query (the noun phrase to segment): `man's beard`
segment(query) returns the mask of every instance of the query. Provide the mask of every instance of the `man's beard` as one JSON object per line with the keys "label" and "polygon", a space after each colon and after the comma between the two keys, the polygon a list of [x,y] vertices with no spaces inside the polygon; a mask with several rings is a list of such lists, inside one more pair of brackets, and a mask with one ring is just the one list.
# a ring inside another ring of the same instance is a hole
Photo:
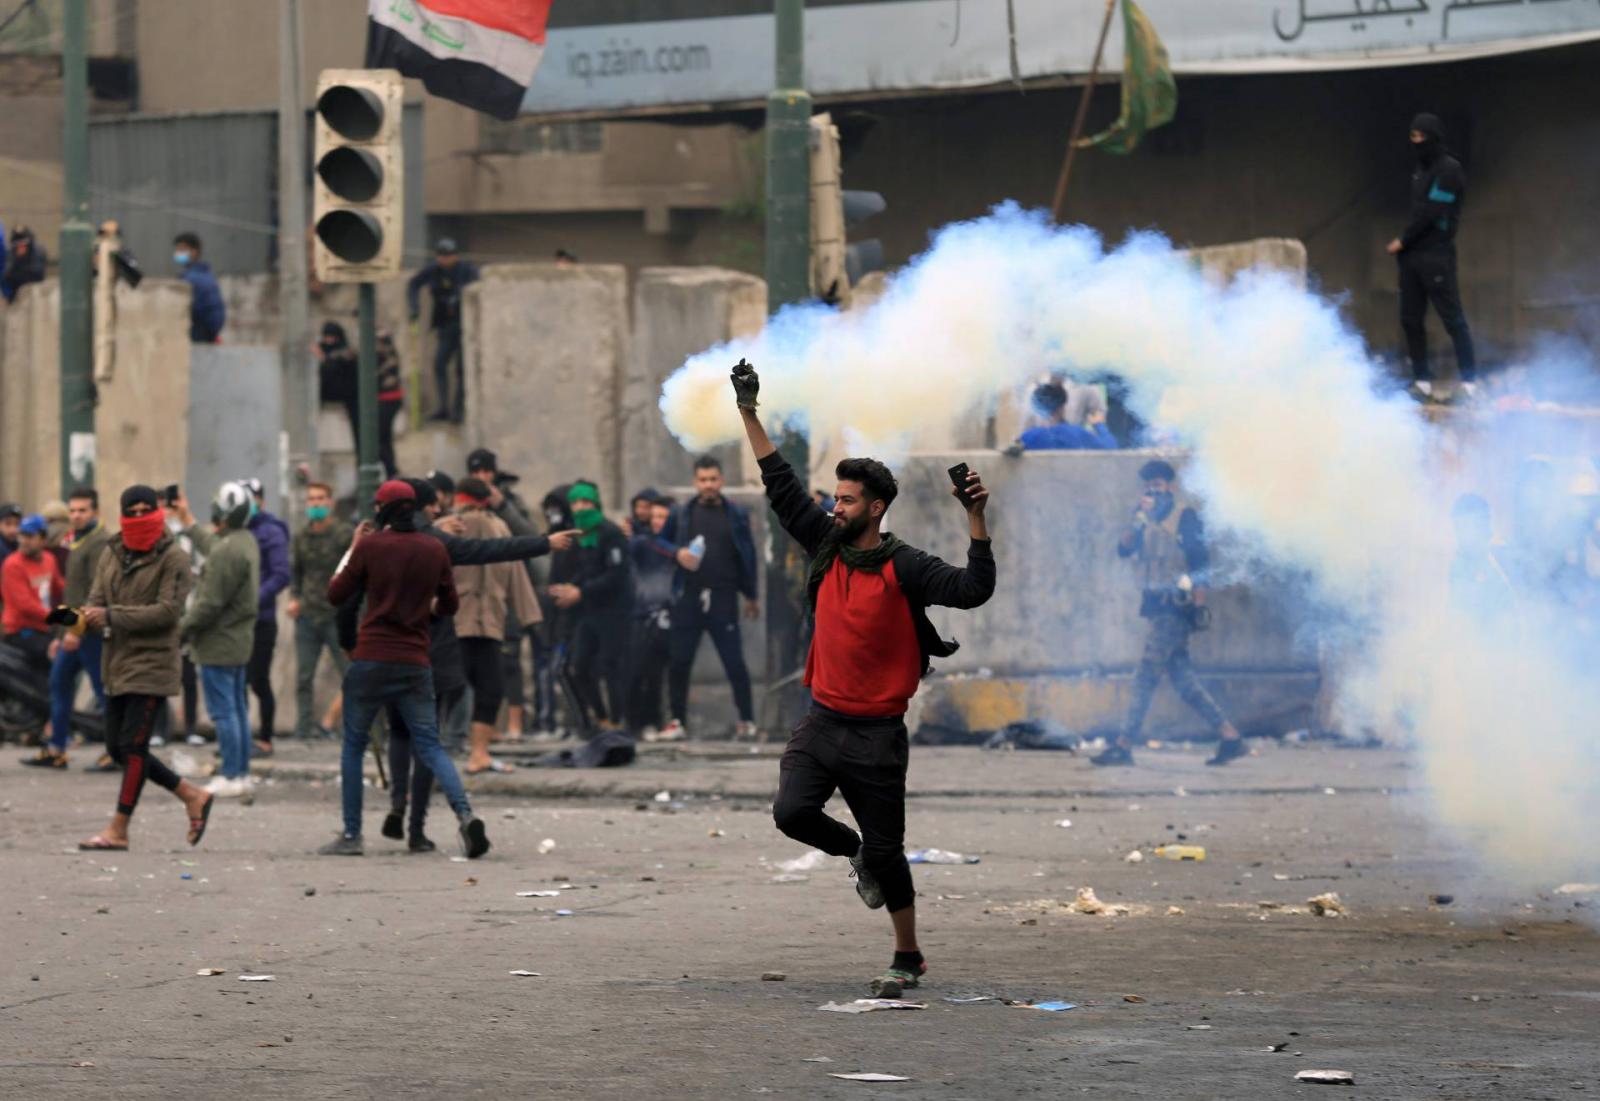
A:
{"label": "man's beard", "polygon": [[863,534],[868,529],[868,518],[865,514],[841,525],[835,519],[833,528],[828,537],[829,541],[843,545],[847,545],[853,542]]}

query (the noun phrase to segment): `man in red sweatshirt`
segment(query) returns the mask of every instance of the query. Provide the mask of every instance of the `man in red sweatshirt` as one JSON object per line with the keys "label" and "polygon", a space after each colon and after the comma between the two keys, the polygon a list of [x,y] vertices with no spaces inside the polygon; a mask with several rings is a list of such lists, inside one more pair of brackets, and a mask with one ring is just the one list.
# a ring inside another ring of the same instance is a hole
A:
{"label": "man in red sweatshirt", "polygon": [[[909,746],[904,714],[931,657],[950,656],[957,644],[940,638],[925,613],[929,605],[974,609],[989,600],[995,585],[995,564],[984,515],[988,494],[975,472],[955,494],[967,511],[971,539],[966,569],[952,566],[880,530],[898,487],[889,469],[872,458],[847,459],[839,463],[833,512],[819,506],[772,443],[756,415],[759,382],[754,370],[742,361],[732,374],[736,400],[771,503],[783,527],[812,558],[807,590],[816,622],[804,680],[812,692],[812,710],[794,731],[782,757],[774,817],[778,828],[790,837],[832,855],[850,857],[857,892],[870,909],[888,907],[896,946],[890,966],[870,986],[875,997],[897,998],[917,984],[927,968],[918,947],[912,877],[904,852],[905,794]],[[860,825],[861,834],[826,814],[823,807],[837,790]]]}
{"label": "man in red sweatshirt", "polygon": [[49,650],[53,629],[46,623],[46,616],[64,594],[64,580],[55,556],[45,553],[47,523],[40,515],[29,515],[20,522],[17,551],[8,555],[0,565],[0,629],[6,644],[24,655],[29,666],[37,672],[41,687],[47,682],[50,667]]}
{"label": "man in red sweatshirt", "polygon": [[357,529],[350,551],[328,583],[327,598],[335,607],[365,598],[352,661],[344,677],[341,783],[344,826],[342,835],[318,851],[323,855],[362,856],[363,769],[368,733],[381,708],[394,708],[409,731],[414,755],[433,772],[458,816],[463,851],[470,860],[483,856],[491,847],[482,821],[473,814],[460,776],[439,741],[430,653],[430,622],[433,616],[452,616],[459,606],[449,554],[441,541],[417,529],[415,488],[402,480],[383,482],[375,497],[377,530],[366,535],[367,524]]}

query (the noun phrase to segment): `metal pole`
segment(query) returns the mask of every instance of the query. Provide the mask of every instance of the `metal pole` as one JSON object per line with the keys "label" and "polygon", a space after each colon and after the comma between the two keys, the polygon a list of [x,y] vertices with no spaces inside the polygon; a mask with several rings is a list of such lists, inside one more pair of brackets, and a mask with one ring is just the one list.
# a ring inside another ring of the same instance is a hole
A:
{"label": "metal pole", "polygon": [[[308,288],[305,115],[302,98],[300,0],[280,0],[278,139],[278,261],[284,423],[289,442],[289,467],[292,474],[302,468],[315,473],[318,459],[316,382],[311,360]],[[290,491],[287,484],[281,489],[287,501]]]}
{"label": "metal pole", "polygon": [[768,97],[766,118],[767,154],[766,273],[770,313],[787,304],[802,302],[810,297],[810,178],[809,153],[811,98],[804,88],[804,0],[775,0],[776,50],[775,88]]}
{"label": "metal pole", "polygon": [[87,121],[88,78],[86,52],[86,0],[65,0],[63,18],[64,143],[63,148],[63,221],[60,234],[60,365],[60,467],[63,498],[76,486],[90,484],[94,476],[95,442],[95,404],[90,303],[93,232],[89,218],[89,157]]}
{"label": "metal pole", "polygon": [[384,474],[378,458],[378,398],[375,335],[375,284],[364,282],[359,285],[359,319],[358,418],[360,427],[358,435],[358,506],[365,515],[370,515],[372,502]]}
{"label": "metal pole", "polygon": [[1107,0],[1104,17],[1088,78],[1078,105],[1063,164],[1052,202],[1052,219],[1059,223],[1077,149],[1077,144],[1082,134],[1088,110],[1097,81],[1104,48],[1114,12],[1116,0]]}

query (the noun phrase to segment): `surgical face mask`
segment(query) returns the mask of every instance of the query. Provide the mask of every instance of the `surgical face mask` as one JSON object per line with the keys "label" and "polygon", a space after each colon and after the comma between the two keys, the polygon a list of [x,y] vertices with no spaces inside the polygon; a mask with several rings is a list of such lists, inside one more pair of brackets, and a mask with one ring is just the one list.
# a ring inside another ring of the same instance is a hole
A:
{"label": "surgical face mask", "polygon": [[249,507],[249,518],[252,519],[260,512],[260,506],[258,502],[252,498]]}
{"label": "surgical face mask", "polygon": [[174,262],[180,267],[187,266],[191,261],[191,256],[187,251],[179,250],[174,252],[173,257]]}
{"label": "surgical face mask", "polygon": [[307,506],[306,514],[308,519],[313,522],[321,522],[329,518],[331,511],[330,506],[320,505]]}
{"label": "surgical face mask", "polygon": [[560,510],[554,509],[550,509],[546,511],[547,521],[552,528],[556,527],[563,523],[564,519],[564,515]]}

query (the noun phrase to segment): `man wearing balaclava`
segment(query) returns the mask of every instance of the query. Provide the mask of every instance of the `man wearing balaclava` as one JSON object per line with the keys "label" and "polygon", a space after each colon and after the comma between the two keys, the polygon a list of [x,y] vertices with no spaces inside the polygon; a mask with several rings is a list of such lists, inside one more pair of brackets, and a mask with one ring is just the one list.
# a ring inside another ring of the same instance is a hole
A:
{"label": "man wearing balaclava", "polygon": [[609,728],[621,727],[627,704],[627,660],[633,597],[633,585],[627,539],[619,527],[604,518],[599,490],[595,483],[580,479],[567,491],[574,526],[580,533],[575,551],[575,572],[571,581],[551,584],[547,590],[556,607],[574,615],[572,661],[575,684],[583,707]]}
{"label": "man wearing balaclava", "polygon": [[167,705],[166,699],[181,691],[179,626],[190,583],[189,559],[169,530],[155,489],[135,484],[122,493],[120,531],[101,554],[85,607],[79,611],[85,629],[101,634],[106,747],[122,770],[116,811],[104,832],[78,844],[83,851],[126,851],[129,846],[129,826],[147,778],[186,804],[188,844],[198,844],[205,832],[214,796],[178,776],[150,752],[150,740]]}
{"label": "man wearing balaclava", "polygon": [[1426,400],[1441,397],[1434,384],[1428,360],[1425,309],[1431,302],[1454,346],[1459,377],[1469,397],[1476,377],[1475,356],[1470,332],[1459,297],[1455,243],[1465,196],[1465,178],[1460,162],[1445,149],[1442,125],[1436,115],[1422,113],[1412,120],[1409,137],[1416,162],[1411,175],[1410,218],[1402,234],[1390,242],[1386,251],[1396,256],[1398,265],[1401,325],[1414,378],[1413,394]]}
{"label": "man wearing balaclava", "polygon": [[258,609],[260,557],[256,541],[246,527],[253,508],[250,490],[236,481],[222,484],[212,505],[212,525],[198,525],[184,500],[175,503],[189,539],[205,560],[194,602],[183,618],[179,630],[198,671],[207,709],[215,724],[222,769],[209,788],[216,796],[241,798],[252,793],[249,769],[251,747],[247,690],[247,668],[254,646]]}
{"label": "man wearing balaclava", "polygon": [[1166,461],[1152,460],[1139,469],[1144,491],[1137,504],[1132,522],[1117,542],[1118,557],[1133,559],[1141,589],[1140,616],[1147,620],[1147,640],[1135,678],[1130,713],[1118,738],[1091,762],[1101,766],[1133,765],[1131,748],[1139,734],[1162,675],[1166,673],[1181,698],[1206,721],[1219,738],[1219,748],[1206,763],[1217,767],[1248,753],[1241,738],[1194,673],[1188,647],[1191,634],[1210,625],[1206,585],[1209,556],[1199,515],[1191,508],[1178,508],[1176,496],[1176,472]]}

